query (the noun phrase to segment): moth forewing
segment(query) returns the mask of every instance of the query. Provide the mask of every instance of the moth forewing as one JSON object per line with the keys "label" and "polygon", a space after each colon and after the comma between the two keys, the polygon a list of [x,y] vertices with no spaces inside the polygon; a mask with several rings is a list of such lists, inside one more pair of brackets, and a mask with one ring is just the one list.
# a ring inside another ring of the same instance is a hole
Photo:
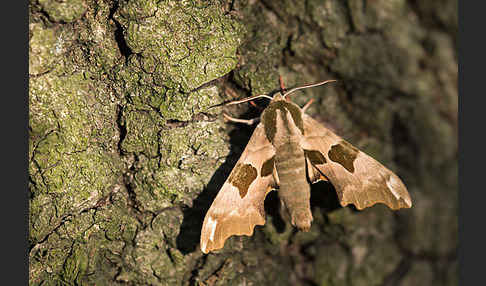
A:
{"label": "moth forewing", "polygon": [[[265,217],[263,203],[266,195],[275,184],[272,174],[273,172],[273,167],[264,164],[272,159],[275,154],[274,146],[265,138],[263,125],[259,124],[256,128],[250,140],[234,168],[218,193],[206,215],[202,226],[200,242],[201,250],[205,253],[214,250],[222,248],[226,239],[233,235],[252,235],[254,227],[265,223]],[[272,168],[269,172],[264,168]]]}
{"label": "moth forewing", "polygon": [[372,158],[329,130],[309,116],[304,114],[303,117],[306,135],[302,143],[303,148],[319,152],[326,160],[326,164],[314,164],[314,167],[326,177],[333,185],[337,191],[338,197],[342,206],[349,204],[355,205],[359,210],[373,205],[377,203],[383,203],[392,209],[409,208],[413,205],[409,194],[405,186],[399,177],[380,163]]}

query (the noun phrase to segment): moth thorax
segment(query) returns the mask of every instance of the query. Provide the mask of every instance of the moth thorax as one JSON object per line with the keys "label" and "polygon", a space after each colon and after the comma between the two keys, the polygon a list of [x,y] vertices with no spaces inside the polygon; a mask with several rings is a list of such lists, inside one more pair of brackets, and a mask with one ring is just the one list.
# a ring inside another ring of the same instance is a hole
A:
{"label": "moth thorax", "polygon": [[293,117],[288,109],[275,110],[277,114],[276,119],[276,135],[274,139],[273,145],[277,147],[290,142],[296,143],[300,141],[303,135],[301,130],[297,126],[295,122]]}
{"label": "moth thorax", "polygon": [[300,108],[293,103],[282,100],[273,100],[268,107],[267,107],[262,115],[262,120],[267,138],[275,147],[285,142],[289,142],[289,140],[300,140],[303,134],[304,129],[303,127],[302,112]]}

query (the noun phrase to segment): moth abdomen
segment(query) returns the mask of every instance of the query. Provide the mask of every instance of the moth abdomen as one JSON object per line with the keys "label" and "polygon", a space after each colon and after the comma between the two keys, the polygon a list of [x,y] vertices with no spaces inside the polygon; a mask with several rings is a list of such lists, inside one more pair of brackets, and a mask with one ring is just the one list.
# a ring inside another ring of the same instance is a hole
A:
{"label": "moth abdomen", "polygon": [[282,201],[290,214],[292,224],[302,230],[308,230],[310,227],[312,219],[312,215],[310,209],[310,187],[307,181],[306,175],[305,160],[304,152],[299,145],[290,142],[282,145],[277,149],[275,160],[275,166],[278,176],[280,182],[278,192],[279,197]]}

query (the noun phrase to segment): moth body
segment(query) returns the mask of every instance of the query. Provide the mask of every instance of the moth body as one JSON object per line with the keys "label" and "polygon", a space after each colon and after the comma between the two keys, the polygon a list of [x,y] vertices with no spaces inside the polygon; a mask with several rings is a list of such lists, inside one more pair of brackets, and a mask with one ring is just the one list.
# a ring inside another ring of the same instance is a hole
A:
{"label": "moth body", "polygon": [[302,122],[302,113],[299,107],[293,103],[284,100],[282,96],[276,95],[262,115],[262,121],[266,130],[275,130],[275,135],[270,134],[266,134],[267,138],[275,148],[275,169],[274,176],[278,176],[278,196],[283,203],[290,216],[292,224],[302,230],[306,231],[310,228],[312,220],[312,214],[310,210],[310,186],[307,180],[306,174],[305,155],[300,143],[303,139],[303,131],[297,126],[295,122]]}
{"label": "moth body", "polygon": [[305,159],[304,152],[299,145],[291,142],[280,146],[276,149],[275,166],[279,179],[278,195],[280,199],[284,204],[291,218],[291,223],[301,230],[308,231],[311,225],[312,219],[312,214],[310,210],[310,186],[306,178]]}

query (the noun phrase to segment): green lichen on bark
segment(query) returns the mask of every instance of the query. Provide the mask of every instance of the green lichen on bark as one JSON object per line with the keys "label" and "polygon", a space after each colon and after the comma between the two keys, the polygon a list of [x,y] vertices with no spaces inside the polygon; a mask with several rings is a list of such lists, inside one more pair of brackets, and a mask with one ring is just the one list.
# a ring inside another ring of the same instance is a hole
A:
{"label": "green lichen on bark", "polygon": [[235,53],[239,42],[239,24],[221,13],[221,6],[210,2],[204,3],[193,1],[165,1],[141,0],[139,1],[121,1],[120,6],[115,15],[115,19],[123,26],[126,43],[133,53],[138,55],[140,66],[145,72],[153,74],[153,84],[181,90],[187,92],[210,80],[223,76],[235,67],[237,60]]}
{"label": "green lichen on bark", "polygon": [[56,49],[57,40],[56,31],[53,29],[43,28],[41,24],[37,23],[32,23],[29,27],[30,34],[29,57],[29,75],[37,75],[42,74],[50,70],[54,66],[60,51]]}
{"label": "green lichen on bark", "polygon": [[182,202],[189,204],[206,184],[214,169],[207,169],[208,165],[221,163],[218,158],[227,152],[227,148],[222,148],[222,140],[218,131],[219,125],[214,123],[198,122],[186,126],[168,130],[161,130],[156,136],[156,154],[152,157],[143,154],[139,156],[139,161],[136,165],[138,170],[134,177],[134,182],[137,186],[134,191],[140,204],[146,209],[154,211],[168,206],[175,202]]}
{"label": "green lichen on bark", "polygon": [[[48,74],[40,78],[30,78],[30,118],[29,122],[31,143],[30,156],[30,179],[35,183],[31,189],[31,196],[35,199],[31,200],[31,238],[36,242],[42,239],[56,225],[50,225],[48,222],[91,206],[101,197],[107,194],[112,186],[117,183],[117,178],[120,174],[121,160],[114,154],[118,135],[116,130],[115,113],[108,102],[96,95],[104,89],[95,87],[93,82],[86,80],[82,74],[60,77]],[[45,206],[53,203],[54,209]],[[45,218],[46,224],[42,222]]]}
{"label": "green lichen on bark", "polygon": [[[188,272],[187,263],[194,259],[180,253],[175,242],[182,219],[180,207],[190,203],[204,187],[228,150],[224,142],[220,121],[216,120],[217,108],[209,110],[209,106],[220,102],[217,88],[213,86],[192,90],[229,72],[236,64],[236,48],[240,42],[238,23],[224,13],[220,3],[175,2],[170,1],[155,3],[158,12],[148,21],[132,18],[125,21],[118,13],[134,16],[140,15],[138,5],[143,6],[151,3],[142,1],[117,4],[111,1],[83,1],[62,3],[53,1],[31,2],[29,81],[29,97],[30,221],[30,285],[55,284],[110,285],[127,282],[144,284],[182,281]],[[132,34],[131,25],[155,28]],[[188,47],[182,55],[179,47]],[[178,36],[177,42],[172,41],[174,34]]]}
{"label": "green lichen on bark", "polygon": [[85,12],[87,7],[84,0],[79,0],[61,1],[51,0],[38,0],[38,2],[42,8],[51,20],[55,22],[65,22],[67,23],[72,22],[80,18]]}

